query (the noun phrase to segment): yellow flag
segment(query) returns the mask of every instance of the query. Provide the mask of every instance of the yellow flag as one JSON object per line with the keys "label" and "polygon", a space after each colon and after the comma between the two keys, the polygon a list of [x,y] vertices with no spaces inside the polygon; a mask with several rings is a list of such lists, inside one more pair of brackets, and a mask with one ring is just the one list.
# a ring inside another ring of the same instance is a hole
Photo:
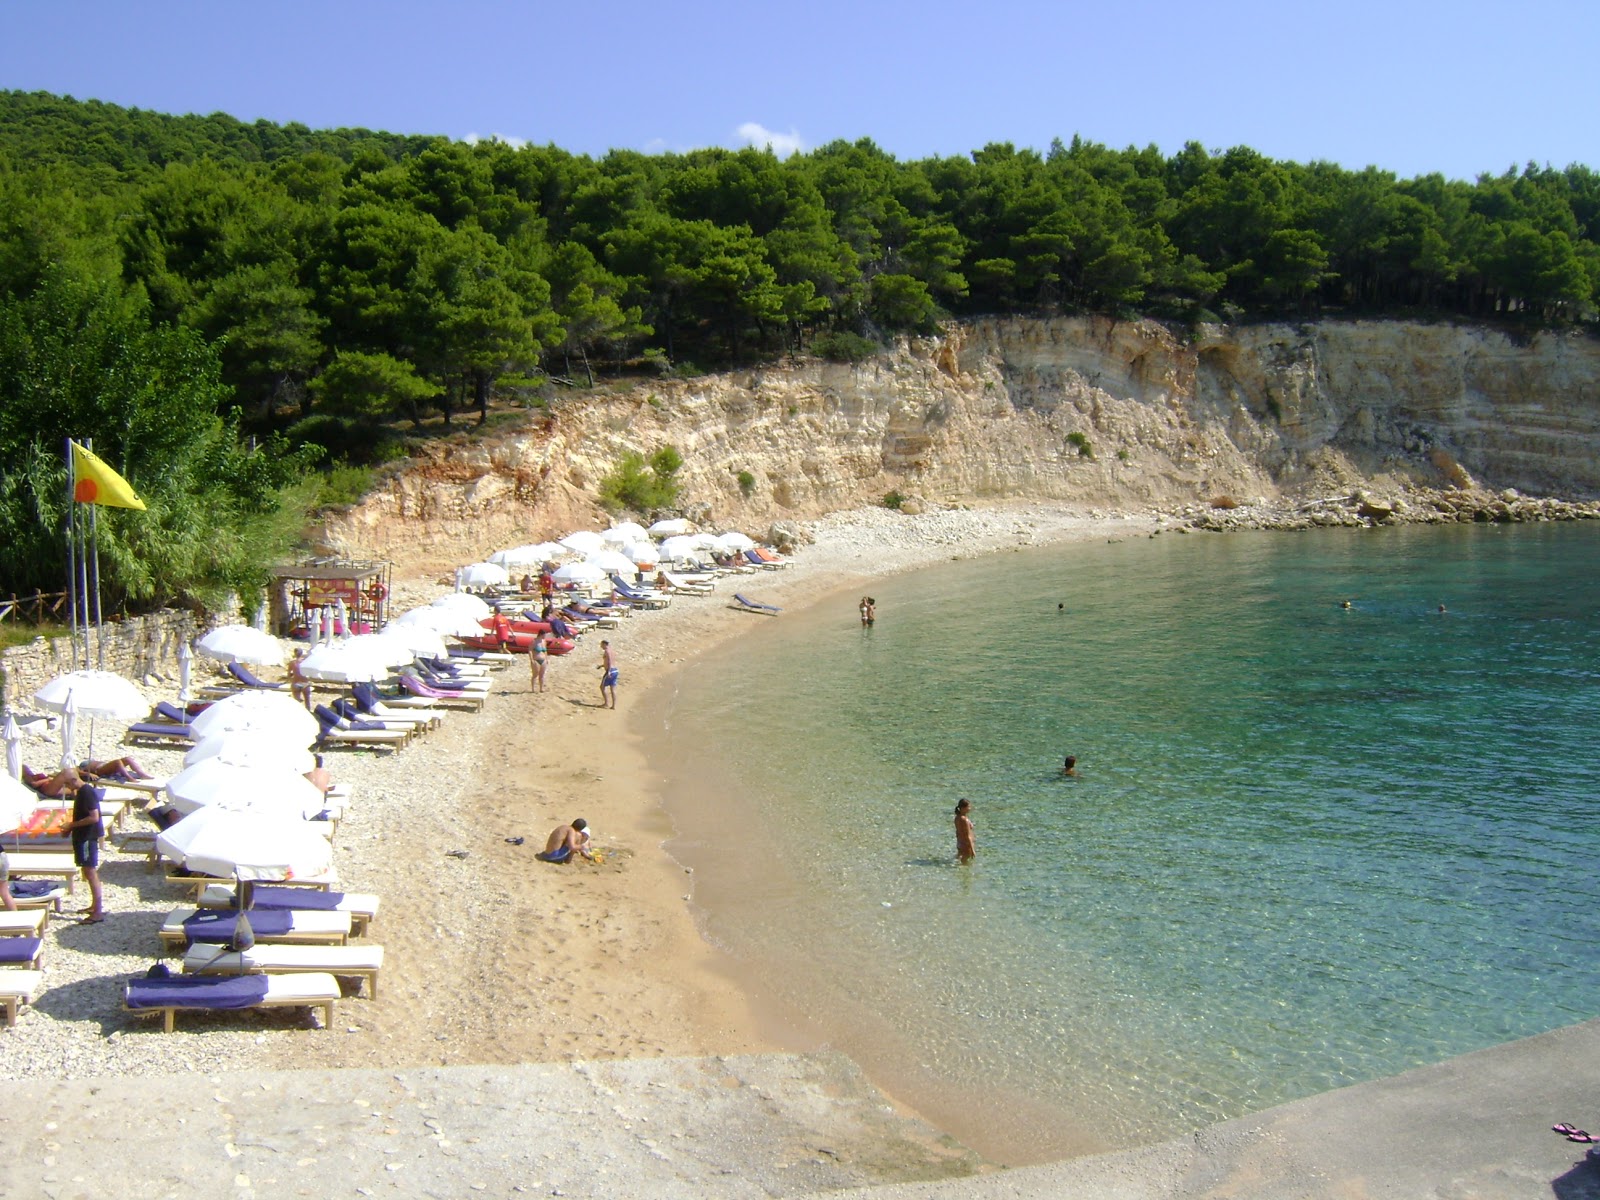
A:
{"label": "yellow flag", "polygon": [[74,484],[73,497],[77,502],[144,510],[147,506],[134,492],[130,485],[113,469],[84,447],[71,442]]}

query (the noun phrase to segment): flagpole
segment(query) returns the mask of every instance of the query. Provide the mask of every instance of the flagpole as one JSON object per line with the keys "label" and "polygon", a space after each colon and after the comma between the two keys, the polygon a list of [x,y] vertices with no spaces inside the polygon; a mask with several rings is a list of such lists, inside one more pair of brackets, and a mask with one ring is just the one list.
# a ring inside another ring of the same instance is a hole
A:
{"label": "flagpole", "polygon": [[[104,669],[104,641],[100,586],[100,569],[98,553],[98,510],[101,506],[97,503],[91,506],[90,519],[90,540],[92,548],[93,606],[95,629],[96,651],[96,666]],[[94,446],[92,437],[85,440],[85,447],[92,452]],[[87,642],[86,644],[85,666],[88,667]]]}
{"label": "flagpole", "polygon": [[77,574],[75,547],[76,534],[75,521],[75,470],[72,452],[72,442],[70,438],[66,440],[66,518],[64,525],[66,540],[68,573],[67,578],[68,607],[71,626],[71,639],[74,650],[73,656],[76,661],[76,649],[79,633],[76,578]]}

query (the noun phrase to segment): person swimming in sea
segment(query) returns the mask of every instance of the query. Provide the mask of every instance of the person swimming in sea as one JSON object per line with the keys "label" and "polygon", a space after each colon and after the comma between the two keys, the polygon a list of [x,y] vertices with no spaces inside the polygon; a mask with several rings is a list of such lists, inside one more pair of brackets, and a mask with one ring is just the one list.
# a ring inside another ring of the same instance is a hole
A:
{"label": "person swimming in sea", "polygon": [[1076,756],[1070,754],[1065,756],[1062,776],[1077,777],[1076,765],[1077,761]]}

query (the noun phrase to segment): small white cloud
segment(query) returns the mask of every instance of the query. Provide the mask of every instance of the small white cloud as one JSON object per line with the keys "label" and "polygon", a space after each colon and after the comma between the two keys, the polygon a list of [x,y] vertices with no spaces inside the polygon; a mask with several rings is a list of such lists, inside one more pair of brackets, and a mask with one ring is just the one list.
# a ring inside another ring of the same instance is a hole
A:
{"label": "small white cloud", "polygon": [[513,149],[522,149],[530,144],[527,139],[501,134],[480,135],[476,133],[468,133],[462,140],[469,144],[476,144],[480,142],[497,142],[508,146]]}
{"label": "small white cloud", "polygon": [[803,149],[803,143],[797,131],[792,130],[787,133],[780,133],[769,130],[757,122],[746,122],[738,127],[737,135],[743,143],[761,148],[770,148],[779,158],[785,158]]}

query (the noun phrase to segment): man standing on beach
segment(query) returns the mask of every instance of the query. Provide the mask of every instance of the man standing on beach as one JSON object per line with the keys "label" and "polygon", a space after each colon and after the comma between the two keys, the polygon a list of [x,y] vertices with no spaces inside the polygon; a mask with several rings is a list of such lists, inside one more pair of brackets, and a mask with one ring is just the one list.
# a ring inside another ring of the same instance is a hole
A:
{"label": "man standing on beach", "polygon": [[972,822],[969,815],[971,806],[969,801],[963,797],[958,803],[955,809],[954,818],[958,861],[964,864],[969,863],[976,857],[975,840]]}
{"label": "man standing on beach", "polygon": [[618,678],[618,671],[615,665],[609,641],[604,639],[601,643],[602,654],[600,691],[602,696],[602,707],[616,709],[616,686]]}
{"label": "man standing on beach", "polygon": [[91,906],[86,911],[84,923],[98,923],[104,920],[102,887],[98,874],[100,840],[103,836],[100,803],[102,790],[84,782],[77,789],[74,799],[73,820],[69,826],[75,862],[90,888]]}

